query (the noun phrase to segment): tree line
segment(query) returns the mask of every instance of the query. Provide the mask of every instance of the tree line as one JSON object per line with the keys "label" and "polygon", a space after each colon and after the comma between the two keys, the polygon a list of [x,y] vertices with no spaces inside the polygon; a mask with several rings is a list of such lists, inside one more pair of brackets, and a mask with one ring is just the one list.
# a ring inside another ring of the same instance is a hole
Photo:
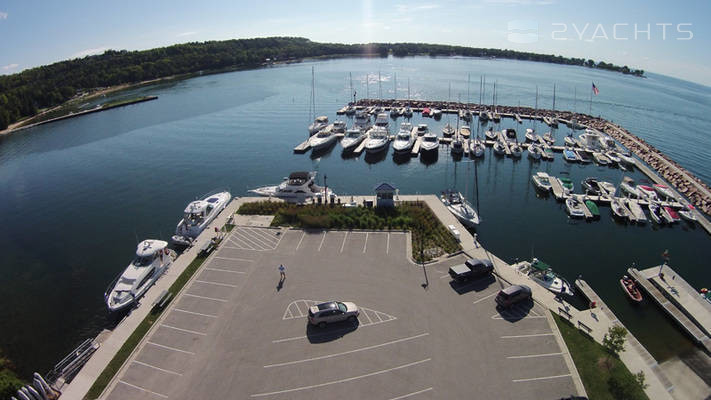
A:
{"label": "tree line", "polygon": [[508,50],[416,43],[395,43],[345,44],[313,42],[305,38],[285,37],[272,37],[268,38],[241,39],[187,43],[140,51],[108,50],[102,54],[58,62],[53,64],[29,69],[15,74],[0,76],[0,129],[5,129],[8,125],[21,119],[35,115],[38,110],[59,105],[85,91],[93,89],[203,71],[208,72],[230,69],[255,67],[269,62],[295,60],[307,57],[332,56],[375,56],[386,57],[390,54],[399,57],[416,55],[490,57],[582,66],[609,70],[642,76],[644,71],[591,60]]}

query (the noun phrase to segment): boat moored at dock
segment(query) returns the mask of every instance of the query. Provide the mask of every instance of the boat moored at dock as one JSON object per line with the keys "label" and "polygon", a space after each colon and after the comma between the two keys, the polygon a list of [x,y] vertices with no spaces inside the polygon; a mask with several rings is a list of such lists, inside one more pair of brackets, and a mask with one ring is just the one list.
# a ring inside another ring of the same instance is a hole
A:
{"label": "boat moored at dock", "polygon": [[389,136],[387,130],[383,126],[377,125],[370,130],[368,141],[365,145],[365,149],[368,154],[375,154],[385,150],[388,146],[389,142]]}
{"label": "boat moored at dock", "polygon": [[536,174],[532,175],[532,180],[534,183],[535,187],[541,190],[546,192],[551,190],[551,185],[550,181],[551,177],[547,173],[538,171]]}
{"label": "boat moored at dock", "polygon": [[328,117],[326,116],[319,116],[317,117],[316,117],[313,123],[309,125],[308,130],[310,135],[313,135],[324,129],[328,126]]}
{"label": "boat moored at dock", "polygon": [[226,191],[217,192],[204,196],[203,199],[194,201],[188,204],[184,211],[184,215],[182,220],[177,225],[175,234],[172,238],[173,243],[181,245],[190,245],[195,238],[201,233],[228,204],[232,198],[230,192]]}
{"label": "boat moored at dock", "polygon": [[550,291],[557,294],[561,294],[573,296],[574,294],[570,285],[564,278],[554,272],[551,266],[533,257],[532,263],[524,262],[520,268],[521,272],[527,274],[529,278]]}
{"label": "boat moored at dock", "polygon": [[290,174],[281,184],[273,186],[267,186],[255,189],[249,190],[249,192],[262,196],[279,198],[289,202],[301,203],[306,201],[307,199],[323,197],[325,194],[327,198],[334,194],[330,188],[326,189],[316,184],[316,172],[297,171]]}
{"label": "boat moored at dock", "polygon": [[441,200],[450,212],[465,226],[474,227],[479,224],[479,217],[473,206],[459,192],[448,190],[441,195]]}

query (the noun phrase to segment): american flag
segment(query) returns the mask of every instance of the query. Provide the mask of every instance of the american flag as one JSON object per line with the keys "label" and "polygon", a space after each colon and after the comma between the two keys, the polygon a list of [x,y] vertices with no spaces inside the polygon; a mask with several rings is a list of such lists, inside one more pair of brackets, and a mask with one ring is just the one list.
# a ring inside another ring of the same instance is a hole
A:
{"label": "american flag", "polygon": [[599,94],[599,90],[598,89],[594,83],[592,83],[592,90],[595,95],[598,95]]}

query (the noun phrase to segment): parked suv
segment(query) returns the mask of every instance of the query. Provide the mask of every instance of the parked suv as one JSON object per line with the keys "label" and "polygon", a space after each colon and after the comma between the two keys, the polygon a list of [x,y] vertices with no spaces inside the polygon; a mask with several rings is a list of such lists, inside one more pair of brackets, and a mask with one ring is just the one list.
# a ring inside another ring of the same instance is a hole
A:
{"label": "parked suv", "polygon": [[332,301],[330,302],[322,303],[309,308],[308,319],[310,324],[317,325],[322,328],[326,326],[329,323],[344,321],[346,320],[355,322],[359,315],[359,309],[353,302],[340,302]]}
{"label": "parked suv", "polygon": [[531,291],[530,287],[523,285],[513,285],[501,290],[496,297],[495,301],[499,305],[503,307],[510,307],[515,304],[521,301],[526,300],[531,298]]}

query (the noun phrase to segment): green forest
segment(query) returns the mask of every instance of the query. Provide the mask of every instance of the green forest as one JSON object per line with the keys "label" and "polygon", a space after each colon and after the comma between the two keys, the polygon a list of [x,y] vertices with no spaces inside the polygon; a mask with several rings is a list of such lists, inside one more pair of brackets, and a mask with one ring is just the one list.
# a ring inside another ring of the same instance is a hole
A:
{"label": "green forest", "polygon": [[490,57],[583,66],[642,76],[645,72],[594,60],[505,50],[418,43],[385,43],[355,44],[319,43],[303,38],[281,37],[185,43],[142,51],[108,50],[102,54],[64,61],[29,69],[16,74],[0,76],[0,129],[5,129],[8,125],[21,119],[35,115],[39,110],[59,105],[83,92],[94,89],[190,73],[223,71],[231,69],[257,67],[266,63],[296,60],[308,57],[371,56],[386,57],[390,54],[397,57],[416,55]]}

